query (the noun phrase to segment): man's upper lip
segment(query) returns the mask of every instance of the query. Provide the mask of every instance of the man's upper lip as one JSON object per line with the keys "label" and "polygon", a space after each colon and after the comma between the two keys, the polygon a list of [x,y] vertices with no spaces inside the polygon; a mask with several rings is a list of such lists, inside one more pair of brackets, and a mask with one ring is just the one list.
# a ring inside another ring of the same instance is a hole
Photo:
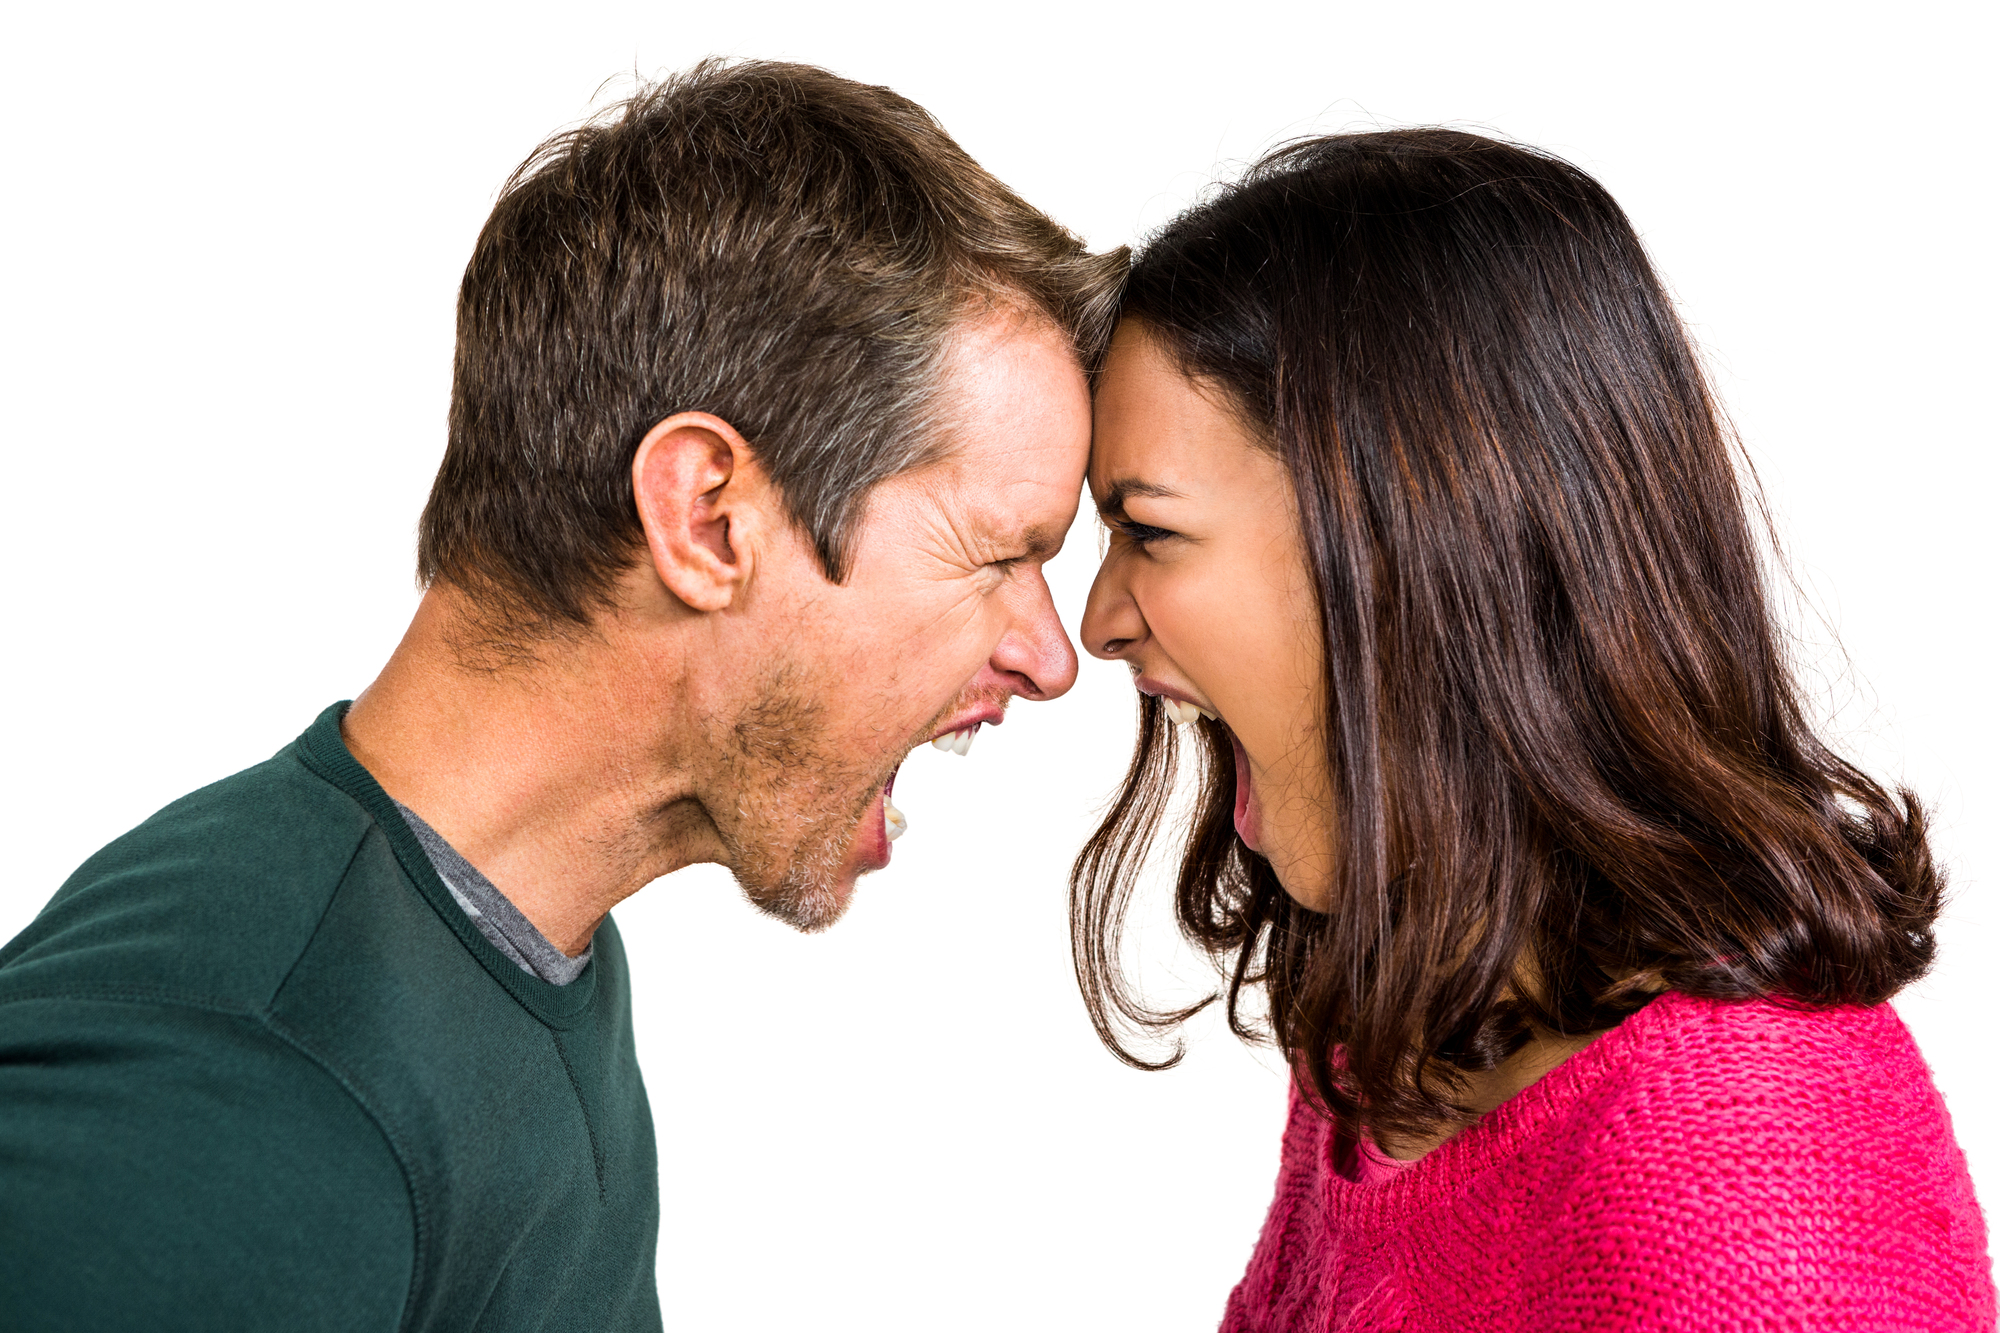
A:
{"label": "man's upper lip", "polygon": [[928,739],[932,740],[964,730],[978,724],[999,725],[1004,719],[1004,710],[999,704],[985,703],[965,711],[940,725]]}

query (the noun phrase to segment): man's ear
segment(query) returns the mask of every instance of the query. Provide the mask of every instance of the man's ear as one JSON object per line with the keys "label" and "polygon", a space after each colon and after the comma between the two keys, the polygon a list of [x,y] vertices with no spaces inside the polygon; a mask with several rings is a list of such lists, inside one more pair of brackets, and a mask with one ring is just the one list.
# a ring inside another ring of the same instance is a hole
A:
{"label": "man's ear", "polygon": [[745,440],[732,426],[709,413],[678,413],[657,423],[640,442],[632,463],[633,494],[654,570],[667,589],[694,611],[717,611],[731,606],[750,577],[769,526],[765,509],[774,497]]}

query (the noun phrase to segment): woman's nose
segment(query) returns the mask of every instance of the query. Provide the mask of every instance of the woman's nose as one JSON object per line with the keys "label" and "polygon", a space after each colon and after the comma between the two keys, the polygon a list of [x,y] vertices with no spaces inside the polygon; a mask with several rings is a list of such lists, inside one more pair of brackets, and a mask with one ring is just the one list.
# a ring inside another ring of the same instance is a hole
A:
{"label": "woman's nose", "polygon": [[1125,658],[1146,638],[1147,628],[1143,617],[1115,568],[1116,560],[1115,555],[1102,563],[1088,597],[1079,636],[1086,651],[1099,659],[1116,660]]}

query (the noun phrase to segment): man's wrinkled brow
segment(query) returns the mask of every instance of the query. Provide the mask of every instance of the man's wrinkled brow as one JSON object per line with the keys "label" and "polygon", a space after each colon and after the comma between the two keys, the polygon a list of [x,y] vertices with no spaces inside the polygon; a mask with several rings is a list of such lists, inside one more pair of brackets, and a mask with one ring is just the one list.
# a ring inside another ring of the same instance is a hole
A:
{"label": "man's wrinkled brow", "polygon": [[1027,556],[1030,560],[1044,561],[1052,557],[1062,544],[1061,536],[1048,527],[1039,524],[1030,527],[1023,533],[1022,540]]}

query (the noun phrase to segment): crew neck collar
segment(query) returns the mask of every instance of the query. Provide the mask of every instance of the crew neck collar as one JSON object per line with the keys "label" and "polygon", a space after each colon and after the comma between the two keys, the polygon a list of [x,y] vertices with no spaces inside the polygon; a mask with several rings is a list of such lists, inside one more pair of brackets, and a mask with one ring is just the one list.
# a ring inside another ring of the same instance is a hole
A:
{"label": "crew neck collar", "polygon": [[513,998],[545,1024],[559,1029],[574,1026],[586,1016],[593,999],[599,967],[594,962],[567,985],[555,985],[525,971],[487,940],[459,907],[394,802],[347,748],[339,724],[351,702],[345,699],[326,708],[294,745],[303,766],[354,799],[381,829],[407,878],[473,957]]}

